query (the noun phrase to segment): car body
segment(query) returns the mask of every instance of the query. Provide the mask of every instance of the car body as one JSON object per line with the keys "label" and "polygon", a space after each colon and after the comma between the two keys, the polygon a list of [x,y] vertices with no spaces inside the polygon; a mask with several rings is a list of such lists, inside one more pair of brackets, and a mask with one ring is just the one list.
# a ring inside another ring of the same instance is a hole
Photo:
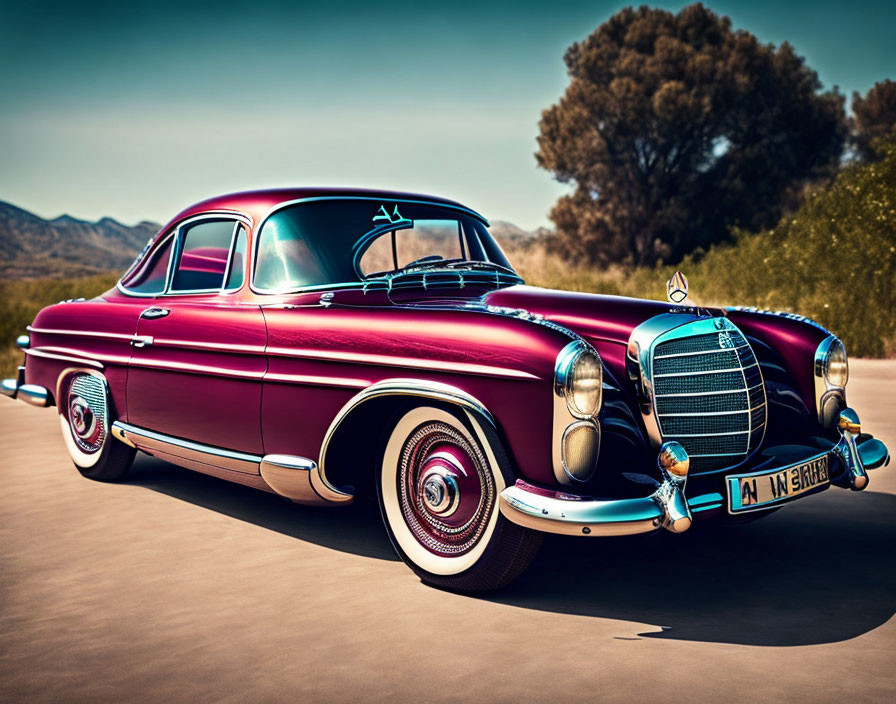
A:
{"label": "car body", "polygon": [[58,408],[64,441],[78,469],[89,478],[121,479],[137,449],[183,466],[310,504],[346,505],[360,495],[377,495],[395,549],[427,583],[470,592],[503,586],[526,567],[542,533],[597,536],[685,530],[694,522],[761,516],[832,485],[860,491],[868,482],[867,470],[889,463],[884,444],[861,431],[857,414],[846,405],[847,360],[842,344],[833,334],[800,316],[734,308],[702,308],[690,302],[683,274],[669,281],[671,303],[526,287],[492,238],[485,218],[457,202],[423,195],[350,189],[303,188],[249,192],[213,198],[186,209],[162,228],[114,289],[92,300],[67,301],[42,310],[21,340],[27,363],[2,388],[7,395]]}

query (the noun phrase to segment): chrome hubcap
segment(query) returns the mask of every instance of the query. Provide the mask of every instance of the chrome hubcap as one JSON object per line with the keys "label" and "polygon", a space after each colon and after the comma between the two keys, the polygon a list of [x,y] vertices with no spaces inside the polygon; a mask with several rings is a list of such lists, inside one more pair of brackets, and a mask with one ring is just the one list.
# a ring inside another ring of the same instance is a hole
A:
{"label": "chrome hubcap", "polygon": [[400,455],[397,482],[400,503],[405,522],[418,542],[430,552],[444,556],[453,556],[466,553],[479,541],[495,507],[496,489],[487,459],[479,448],[454,427],[442,422],[432,422],[421,425],[407,440]]}
{"label": "chrome hubcap", "polygon": [[69,387],[67,409],[68,421],[75,443],[81,451],[91,454],[100,451],[104,445],[107,433],[107,400],[105,383],[100,377],[84,374],[74,376]]}
{"label": "chrome hubcap", "polygon": [[85,400],[79,396],[74,396],[70,403],[70,415],[73,429],[80,438],[87,438],[91,436],[96,428],[96,419],[95,415]]}

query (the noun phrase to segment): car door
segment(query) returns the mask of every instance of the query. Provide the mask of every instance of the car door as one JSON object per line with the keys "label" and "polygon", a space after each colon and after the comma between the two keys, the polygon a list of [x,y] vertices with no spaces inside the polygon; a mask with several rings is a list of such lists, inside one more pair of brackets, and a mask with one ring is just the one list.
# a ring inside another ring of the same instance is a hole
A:
{"label": "car door", "polygon": [[246,227],[240,220],[220,215],[206,215],[189,219],[178,227],[174,262],[165,293],[148,302],[139,318],[135,348],[129,368],[127,390],[130,424],[164,434],[215,447],[262,455],[260,423],[261,379],[267,367],[264,352],[266,340],[265,320],[259,306],[241,301],[239,294],[245,279]]}

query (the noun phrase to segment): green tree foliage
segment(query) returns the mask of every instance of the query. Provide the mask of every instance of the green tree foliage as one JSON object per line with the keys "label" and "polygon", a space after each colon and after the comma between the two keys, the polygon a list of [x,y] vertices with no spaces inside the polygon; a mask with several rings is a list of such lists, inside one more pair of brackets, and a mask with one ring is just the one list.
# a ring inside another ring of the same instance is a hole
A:
{"label": "green tree foliage", "polygon": [[[742,305],[800,313],[816,320],[843,339],[851,355],[873,357],[896,356],[896,133],[872,144],[881,158],[876,162],[847,165],[830,186],[812,191],[798,211],[783,218],[774,228],[755,234],[737,230],[733,241],[713,248],[698,261],[686,256],[679,266],[688,276],[693,299],[703,305]],[[510,255],[524,264],[521,268],[529,284],[665,300],[665,283],[677,268],[668,266],[600,269],[572,265],[548,254],[538,257],[524,252]]]}
{"label": "green tree foliage", "polygon": [[869,161],[879,158],[872,145],[874,140],[885,136],[896,128],[896,82],[887,79],[875,84],[868,92],[864,98],[854,91],[851,105],[854,116],[853,125],[855,148],[858,155],[863,160]]}
{"label": "green tree foliage", "polygon": [[788,45],[763,45],[750,32],[732,30],[730,21],[695,3],[676,14],[646,7],[619,11],[582,42],[571,45],[564,58],[571,81],[560,101],[542,113],[537,163],[576,188],[571,195],[561,198],[550,214],[557,228],[557,246],[564,255],[590,262],[654,263],[658,257],[673,261],[698,247],[706,248],[724,238],[732,224],[754,230],[773,225],[805,181],[833,173],[848,132],[842,97],[837,91],[821,93],[818,77]]}

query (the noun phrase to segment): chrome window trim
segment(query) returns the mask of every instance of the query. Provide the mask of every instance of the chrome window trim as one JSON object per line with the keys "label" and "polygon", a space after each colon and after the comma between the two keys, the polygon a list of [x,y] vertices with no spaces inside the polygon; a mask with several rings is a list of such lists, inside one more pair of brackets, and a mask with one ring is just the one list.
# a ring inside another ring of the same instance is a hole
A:
{"label": "chrome window trim", "polygon": [[[238,225],[242,223],[247,226],[247,244],[253,221],[250,216],[242,212],[224,209],[207,211],[189,216],[180,221],[171,228],[170,232],[159,239],[157,244],[153,248],[152,255],[171,238],[175,238],[166,273],[165,284],[161,292],[151,293],[142,293],[133,291],[122,285],[122,280],[130,273],[130,269],[116,282],[116,289],[125,295],[130,297],[153,298],[164,296],[173,296],[207,294],[224,294],[236,292],[245,286],[245,280],[240,288],[228,289],[224,288],[232,262],[233,252]],[[171,290],[174,269],[181,256],[183,239],[182,232],[185,227],[195,222],[203,220],[234,220],[234,229],[231,236],[231,244],[228,253],[228,261],[225,268],[225,275],[222,281],[222,286],[217,288],[184,290]]]}
{"label": "chrome window trim", "polygon": [[255,286],[255,274],[257,259],[257,251],[259,247],[263,229],[268,220],[276,213],[285,208],[303,203],[336,200],[361,200],[378,202],[403,203],[441,207],[470,215],[489,227],[489,223],[482,215],[464,206],[418,199],[396,198],[391,198],[380,196],[334,196],[315,196],[295,199],[281,202],[274,206],[261,218],[251,245],[249,275],[249,289],[256,294],[265,295],[286,295],[318,290],[324,290],[335,288],[357,287],[363,285],[364,281],[352,282],[338,282],[280,289],[263,289]]}

